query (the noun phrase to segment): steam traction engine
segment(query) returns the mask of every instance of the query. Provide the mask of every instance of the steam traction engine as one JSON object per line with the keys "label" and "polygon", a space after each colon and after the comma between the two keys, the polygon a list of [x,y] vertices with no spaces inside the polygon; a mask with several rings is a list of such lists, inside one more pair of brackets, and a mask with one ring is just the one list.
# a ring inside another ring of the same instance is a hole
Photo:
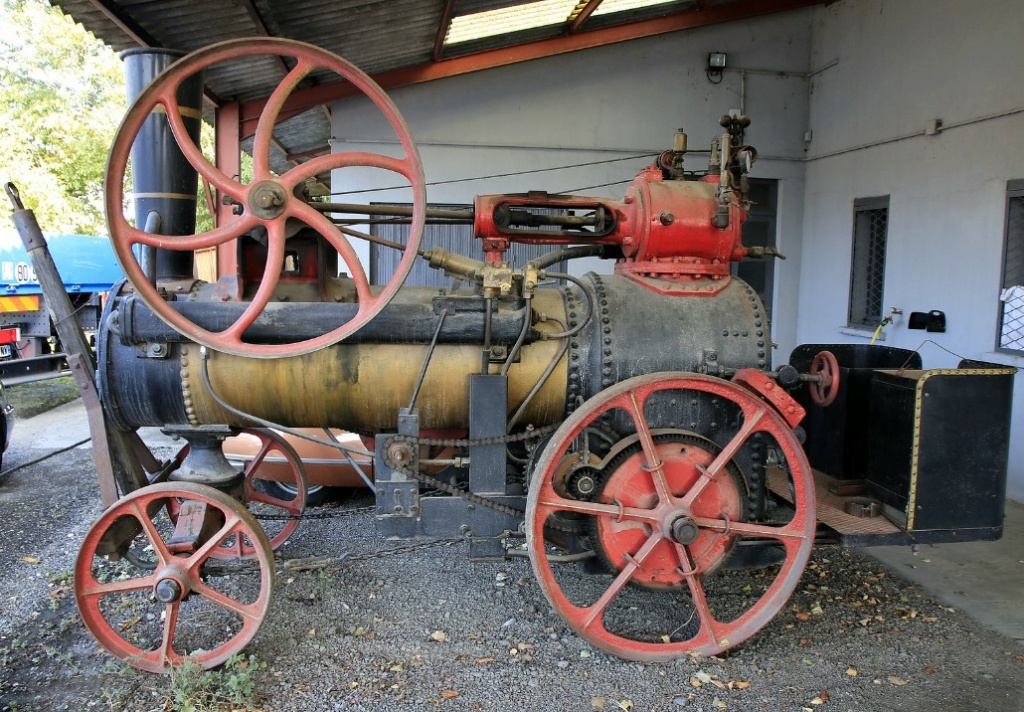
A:
{"label": "steam traction engine", "polygon": [[[307,45],[276,39],[217,44],[178,61],[141,90],[118,132],[107,172],[107,211],[113,245],[130,281],[108,302],[98,345],[97,383],[109,429],[130,434],[141,426],[158,426],[185,438],[189,446],[171,462],[114,457],[110,468],[122,495],[90,530],[78,558],[75,593],[86,624],[107,650],[137,667],[158,671],[191,655],[207,668],[219,664],[250,641],[268,607],[274,574],[273,549],[288,537],[305,508],[305,475],[296,453],[270,428],[341,428],[361,435],[373,462],[377,524],[386,535],[403,538],[465,536],[473,559],[499,559],[508,540],[524,539],[542,591],[567,624],[599,648],[636,661],[727,650],[754,634],[780,610],[801,577],[817,531],[814,476],[800,442],[805,406],[820,410],[840,392],[839,365],[831,353],[807,353],[804,374],[789,366],[771,371],[769,320],[755,291],[730,274],[730,263],[754,252],[741,246],[747,172],[757,153],[741,141],[747,118],[725,119],[705,173],[684,171],[685,135],[635,178],[622,200],[536,193],[477,197],[473,214],[439,214],[427,208],[422,168],[409,129],[382,90],[345,60]],[[291,91],[307,76],[330,71],[357,86],[381,111],[401,145],[400,157],[354,152],[332,153],[275,176],[269,166],[272,132]],[[252,180],[245,185],[208,162],[198,148],[198,75],[230,63],[255,64],[268,56],[286,58],[292,68],[267,102],[254,137]],[[385,285],[371,285],[349,239],[369,238],[338,213],[368,214],[370,207],[318,203],[303,196],[304,181],[318,173],[356,166],[386,170],[409,183],[413,207],[392,213],[410,224],[409,240],[385,245],[402,251],[397,272]],[[472,219],[484,253],[480,260],[420,244],[427,220]],[[197,235],[190,220],[197,171],[236,209],[234,219]],[[238,271],[210,284],[192,279],[192,252],[237,239]],[[443,290],[401,287],[414,261],[422,259],[471,286]],[[223,459],[221,441],[246,428],[263,443],[254,463],[240,473]],[[290,460],[293,498],[267,494],[258,465],[271,452]],[[134,226],[123,216],[123,183],[131,150],[135,179],[155,181],[143,194],[166,201],[138,208]],[[550,270],[555,263],[595,254],[614,260],[614,275],[576,277]],[[516,241],[553,245],[551,254],[520,266],[507,263],[506,248]],[[215,576],[218,559],[249,558],[260,573],[255,579]],[[125,623],[125,598],[157,608],[141,622]],[[153,77],[167,62],[162,54],[129,58]],[[281,521],[256,520],[247,508],[284,511]],[[161,171],[150,169],[146,146],[155,146]]]}

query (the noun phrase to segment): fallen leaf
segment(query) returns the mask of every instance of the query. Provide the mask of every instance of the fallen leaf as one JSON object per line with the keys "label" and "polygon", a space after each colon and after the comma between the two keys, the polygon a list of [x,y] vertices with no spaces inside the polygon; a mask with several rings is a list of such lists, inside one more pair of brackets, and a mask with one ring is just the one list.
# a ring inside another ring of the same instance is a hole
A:
{"label": "fallen leaf", "polygon": [[484,657],[482,658],[476,658],[475,661],[476,663],[481,664],[491,663],[495,661],[495,658],[491,657]]}
{"label": "fallen leaf", "polygon": [[935,673],[936,671],[934,667],[928,666],[923,669],[923,672],[930,675]]}
{"label": "fallen leaf", "polygon": [[436,642],[443,642],[446,640],[446,636],[443,631],[437,630],[430,634],[429,640]]}
{"label": "fallen leaf", "polygon": [[624,699],[620,701],[615,701],[615,704],[622,710],[627,712],[633,709],[635,703],[628,699]]}
{"label": "fallen leaf", "polygon": [[40,559],[33,557],[27,556],[20,559],[23,561],[30,564],[40,564]]}
{"label": "fallen leaf", "polygon": [[908,681],[900,677],[896,676],[888,676],[888,680],[892,685],[902,686],[908,684]]}
{"label": "fallen leaf", "polygon": [[606,698],[600,697],[592,697],[590,701],[592,709],[604,709],[606,702]]}
{"label": "fallen leaf", "polygon": [[441,694],[442,698],[447,699],[451,699],[455,698],[459,696],[459,692],[455,690],[444,690]]}
{"label": "fallen leaf", "polygon": [[819,696],[810,700],[810,704],[815,705],[823,705],[826,701]]}
{"label": "fallen leaf", "polygon": [[856,677],[859,673],[857,669],[851,666],[846,670],[846,674],[849,676]]}
{"label": "fallen leaf", "polygon": [[751,683],[747,681],[738,680],[734,680],[730,682],[730,687],[737,689],[748,689],[751,685]]}
{"label": "fallen leaf", "polygon": [[799,612],[795,614],[796,618],[801,621],[809,621],[811,613],[807,612]]}
{"label": "fallen leaf", "polygon": [[712,678],[709,682],[719,689],[726,689],[727,685],[723,682],[717,679]]}
{"label": "fallen leaf", "polygon": [[135,617],[120,625],[118,629],[122,632],[125,632],[141,621],[141,617]]}
{"label": "fallen leaf", "polygon": [[711,675],[702,670],[699,670],[694,673],[694,677],[695,677],[702,683],[707,683],[711,682]]}
{"label": "fallen leaf", "polygon": [[698,688],[703,687],[701,681],[695,676],[691,676],[689,680],[689,684],[694,688]]}
{"label": "fallen leaf", "polygon": [[828,702],[830,698],[830,694],[826,691],[822,691],[819,695],[819,696],[823,701],[824,702]]}
{"label": "fallen leaf", "polygon": [[719,709],[726,709],[728,705],[717,697],[712,701],[713,706]]}

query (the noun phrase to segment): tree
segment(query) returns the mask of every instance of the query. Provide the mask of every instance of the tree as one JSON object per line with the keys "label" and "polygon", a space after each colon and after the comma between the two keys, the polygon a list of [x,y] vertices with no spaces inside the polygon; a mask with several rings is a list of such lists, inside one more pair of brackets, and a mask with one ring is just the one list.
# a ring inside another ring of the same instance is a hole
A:
{"label": "tree", "polygon": [[0,0],[0,126],[5,134],[0,144],[0,178],[17,183],[27,206],[34,209],[43,228],[49,232],[105,233],[102,205],[102,183],[108,149],[126,105],[122,64],[113,51],[80,26],[41,0]]}

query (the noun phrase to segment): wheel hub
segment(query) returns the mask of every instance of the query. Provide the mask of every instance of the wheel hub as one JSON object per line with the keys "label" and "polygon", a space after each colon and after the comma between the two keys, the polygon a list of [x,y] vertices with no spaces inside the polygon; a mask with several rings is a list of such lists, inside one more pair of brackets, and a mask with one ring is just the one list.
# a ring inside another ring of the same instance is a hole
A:
{"label": "wheel hub", "polygon": [[159,581],[154,588],[156,599],[162,603],[168,604],[176,602],[182,599],[184,592],[182,585],[175,578],[166,578]]}
{"label": "wheel hub", "polygon": [[641,571],[630,582],[650,589],[685,586],[685,575],[680,566],[678,546],[685,546],[692,566],[698,574],[704,575],[717,569],[732,550],[736,538],[728,534],[699,528],[695,518],[739,520],[742,510],[743,492],[742,477],[731,462],[689,507],[679,501],[701,476],[701,471],[713,461],[719,449],[713,442],[690,433],[675,432],[655,435],[655,449],[670,491],[670,498],[662,500],[654,485],[639,443],[629,447],[609,463],[600,476],[599,490],[594,499],[599,502],[652,510],[657,514],[658,524],[650,525],[634,521],[618,521],[613,517],[599,517],[593,524],[593,539],[600,556],[612,571],[621,571],[629,562],[630,556],[658,529],[664,538],[646,560]]}
{"label": "wheel hub", "polygon": [[681,545],[688,545],[694,543],[697,539],[700,533],[698,526],[688,516],[681,516],[674,521],[671,528],[672,538]]}
{"label": "wheel hub", "polygon": [[248,202],[250,210],[259,218],[267,220],[273,219],[281,215],[284,211],[287,195],[283,188],[273,180],[265,180],[254,185],[250,190]]}

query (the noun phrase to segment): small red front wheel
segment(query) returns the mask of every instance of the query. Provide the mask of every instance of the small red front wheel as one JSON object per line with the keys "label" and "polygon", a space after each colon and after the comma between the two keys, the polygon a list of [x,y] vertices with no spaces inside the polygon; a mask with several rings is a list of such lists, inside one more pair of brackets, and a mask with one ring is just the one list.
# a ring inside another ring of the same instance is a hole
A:
{"label": "small red front wheel", "polygon": [[[243,649],[254,636],[269,607],[274,580],[273,551],[261,527],[245,507],[230,496],[208,486],[189,483],[161,483],[141,488],[115,502],[88,531],[75,564],[75,596],[84,624],[103,648],[128,665],[151,672],[161,672],[190,660],[206,670],[217,666]],[[252,544],[256,576],[217,576],[206,566],[215,558],[219,547],[231,537],[244,538]],[[179,513],[172,521],[172,507]]]}

